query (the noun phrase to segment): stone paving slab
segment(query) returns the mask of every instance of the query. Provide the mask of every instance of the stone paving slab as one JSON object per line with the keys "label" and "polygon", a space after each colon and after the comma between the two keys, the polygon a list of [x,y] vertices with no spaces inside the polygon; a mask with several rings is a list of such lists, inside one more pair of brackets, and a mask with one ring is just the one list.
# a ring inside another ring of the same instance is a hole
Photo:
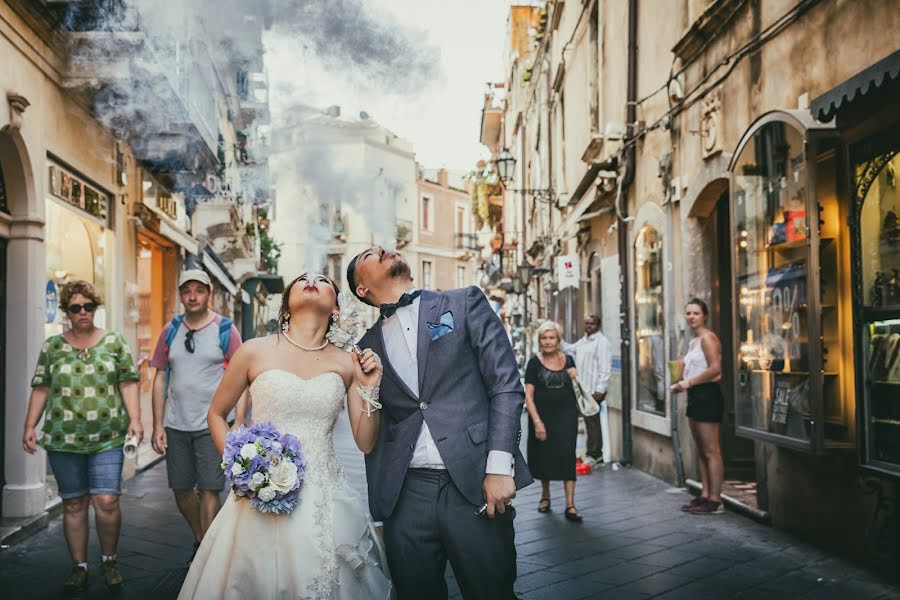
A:
{"label": "stone paving slab", "polygon": [[[518,494],[516,523],[519,576],[515,589],[522,600],[639,599],[694,600],[731,598],[750,599],[877,599],[900,598],[900,586],[785,533],[730,512],[719,516],[700,517],[682,513],[679,508],[688,496],[671,492],[667,484],[635,469],[622,468],[616,471],[608,467],[577,480],[576,503],[586,520],[580,524],[568,523],[563,516],[564,500],[561,482],[551,485],[552,513],[544,515],[536,512],[541,487],[533,485]],[[160,464],[126,482],[123,498],[124,523],[119,554],[127,586],[116,598],[175,598],[187,570],[186,563],[191,551],[191,537],[166,486],[165,466]],[[70,567],[58,517],[44,530],[0,553],[0,589],[5,600],[60,598],[61,583]],[[350,437],[345,415],[336,426],[336,446],[351,485],[365,495],[364,464]],[[83,598],[109,598],[99,576],[99,546],[92,530],[90,546],[92,586]],[[458,587],[448,569],[448,588],[452,598],[460,598]]]}

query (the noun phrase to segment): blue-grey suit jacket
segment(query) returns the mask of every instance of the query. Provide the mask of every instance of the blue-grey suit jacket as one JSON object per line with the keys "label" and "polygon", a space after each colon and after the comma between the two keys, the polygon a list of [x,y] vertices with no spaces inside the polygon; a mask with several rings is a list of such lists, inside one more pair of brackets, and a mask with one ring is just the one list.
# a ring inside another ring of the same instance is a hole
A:
{"label": "blue-grey suit jacket", "polygon": [[[484,503],[483,485],[488,451],[495,450],[509,452],[515,459],[515,482],[518,490],[534,481],[518,446],[524,394],[515,358],[503,326],[480,289],[471,287],[439,293],[423,291],[420,299],[417,350],[419,393],[418,399],[389,364],[380,320],[364,335],[359,344],[363,348],[370,348],[382,358],[385,367],[379,396],[383,405],[378,443],[374,451],[366,456],[369,504],[374,520],[385,520],[394,511],[423,421],[427,424],[451,478],[464,497],[476,507]],[[454,329],[432,340],[432,330],[442,322],[452,320]]]}

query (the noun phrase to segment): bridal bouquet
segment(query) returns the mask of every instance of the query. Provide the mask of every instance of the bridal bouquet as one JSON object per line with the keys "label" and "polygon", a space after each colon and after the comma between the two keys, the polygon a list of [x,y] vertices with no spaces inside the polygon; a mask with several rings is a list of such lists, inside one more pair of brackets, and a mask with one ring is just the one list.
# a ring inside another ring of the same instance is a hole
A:
{"label": "bridal bouquet", "polygon": [[236,495],[249,498],[253,507],[264,513],[286,514],[291,512],[297,503],[305,469],[305,462],[301,452],[299,440],[291,434],[279,434],[272,422],[255,423],[249,428],[242,426],[228,433],[221,466]]}

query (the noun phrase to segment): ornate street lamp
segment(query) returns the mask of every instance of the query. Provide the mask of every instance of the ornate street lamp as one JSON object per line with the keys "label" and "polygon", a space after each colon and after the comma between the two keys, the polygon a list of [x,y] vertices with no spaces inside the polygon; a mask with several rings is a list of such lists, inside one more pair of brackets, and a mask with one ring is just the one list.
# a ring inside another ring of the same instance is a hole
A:
{"label": "ornate street lamp", "polygon": [[527,287],[529,284],[531,279],[533,267],[526,263],[518,265],[517,269],[519,278],[523,285]]}
{"label": "ornate street lamp", "polygon": [[502,183],[506,186],[511,183],[514,179],[516,160],[508,148],[504,148],[497,157],[494,162],[496,166],[498,174]]}
{"label": "ornate street lamp", "polygon": [[535,199],[546,203],[555,201],[556,196],[552,188],[540,189],[532,189],[528,188],[518,189],[507,187],[514,181],[515,173],[516,159],[508,148],[504,148],[493,162],[499,177],[507,191],[522,193],[534,197]]}

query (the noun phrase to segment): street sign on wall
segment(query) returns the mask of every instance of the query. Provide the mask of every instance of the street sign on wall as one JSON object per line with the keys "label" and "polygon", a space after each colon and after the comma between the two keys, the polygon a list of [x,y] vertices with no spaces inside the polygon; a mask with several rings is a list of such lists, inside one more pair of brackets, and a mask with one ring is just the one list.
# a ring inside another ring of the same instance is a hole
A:
{"label": "street sign on wall", "polygon": [[578,288],[580,281],[580,274],[579,259],[577,255],[572,256],[561,256],[557,257],[557,282],[560,290],[570,287]]}

